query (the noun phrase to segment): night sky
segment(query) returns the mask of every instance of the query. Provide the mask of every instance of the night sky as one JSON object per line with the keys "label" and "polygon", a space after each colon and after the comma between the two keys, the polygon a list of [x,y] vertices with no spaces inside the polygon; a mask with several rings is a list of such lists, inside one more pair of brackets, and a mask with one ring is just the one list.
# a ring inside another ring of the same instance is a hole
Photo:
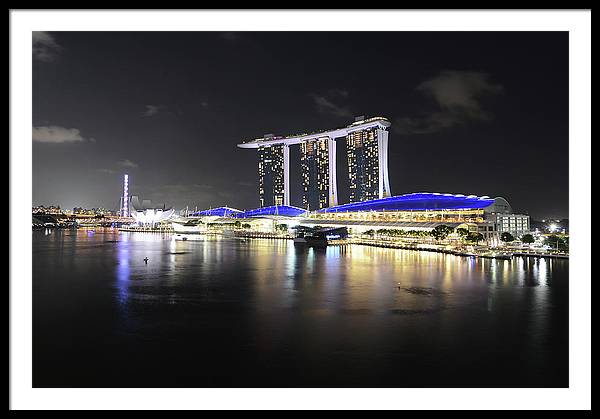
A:
{"label": "night sky", "polygon": [[[236,147],[237,143],[270,133],[284,135],[347,126],[358,115],[387,117],[392,122],[389,144],[390,186],[394,195],[415,192],[443,192],[507,197],[516,212],[525,212],[536,218],[567,218],[568,210],[568,32],[244,32],[34,32],[33,41],[33,205],[57,204],[66,209],[78,206],[118,209],[123,173],[129,173],[131,194],[176,208],[205,208],[226,205],[242,209],[258,207],[257,152]],[[348,202],[348,186],[344,139],[338,139],[338,183],[340,203]],[[296,146],[291,154],[292,205],[301,205],[299,150]]]}

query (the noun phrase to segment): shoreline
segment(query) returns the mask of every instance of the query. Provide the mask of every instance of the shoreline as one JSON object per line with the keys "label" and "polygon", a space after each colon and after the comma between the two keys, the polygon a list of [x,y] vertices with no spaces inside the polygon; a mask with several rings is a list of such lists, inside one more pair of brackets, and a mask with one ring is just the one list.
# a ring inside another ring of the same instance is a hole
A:
{"label": "shoreline", "polygon": [[[544,258],[568,260],[570,255],[534,252],[503,250],[497,250],[489,248],[482,252],[470,252],[458,249],[448,249],[436,247],[441,245],[413,244],[404,244],[386,241],[375,242],[368,239],[356,238],[358,239],[350,239],[344,243],[340,243],[330,244],[334,246],[357,245],[384,248],[420,251],[448,254],[456,256],[471,257],[501,260],[511,260],[516,257]],[[225,235],[221,232],[187,233],[177,233],[172,230],[132,229],[119,228],[119,231],[130,232],[140,232],[163,233],[178,235],[221,235],[225,237],[253,239],[288,240],[293,240],[294,236],[269,233],[236,232],[231,236]]]}

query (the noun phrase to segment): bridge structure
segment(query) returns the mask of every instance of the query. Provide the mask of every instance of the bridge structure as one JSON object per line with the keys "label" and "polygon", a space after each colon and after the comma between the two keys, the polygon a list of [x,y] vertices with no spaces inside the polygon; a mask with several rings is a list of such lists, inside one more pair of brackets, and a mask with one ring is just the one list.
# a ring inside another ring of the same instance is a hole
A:
{"label": "bridge structure", "polygon": [[[388,166],[388,129],[391,124],[385,117],[375,117],[371,118],[357,117],[353,123],[345,127],[324,131],[286,136],[276,136],[269,134],[263,137],[238,144],[239,148],[259,150],[259,192],[261,196],[261,206],[278,205],[290,205],[290,168],[289,146],[300,145],[302,149],[302,164],[304,193],[303,202],[309,211],[338,205],[336,150],[336,140],[343,137],[347,141],[351,198],[354,202],[391,196],[389,183]],[[317,208],[310,204],[310,195],[315,192],[321,194]],[[311,152],[315,151],[315,163],[311,164]],[[265,149],[270,149],[268,153],[263,153]],[[270,193],[274,198],[267,199]]]}

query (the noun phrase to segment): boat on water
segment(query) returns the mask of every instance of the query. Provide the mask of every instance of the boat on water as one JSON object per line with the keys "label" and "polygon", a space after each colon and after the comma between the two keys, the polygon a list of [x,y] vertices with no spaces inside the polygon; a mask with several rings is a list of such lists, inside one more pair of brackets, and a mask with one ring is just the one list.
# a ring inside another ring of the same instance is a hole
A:
{"label": "boat on water", "polygon": [[345,243],[348,237],[348,231],[346,227],[340,227],[338,228],[329,228],[323,229],[298,237],[294,239],[294,244],[311,246],[314,247],[325,247],[332,244],[341,244]]}

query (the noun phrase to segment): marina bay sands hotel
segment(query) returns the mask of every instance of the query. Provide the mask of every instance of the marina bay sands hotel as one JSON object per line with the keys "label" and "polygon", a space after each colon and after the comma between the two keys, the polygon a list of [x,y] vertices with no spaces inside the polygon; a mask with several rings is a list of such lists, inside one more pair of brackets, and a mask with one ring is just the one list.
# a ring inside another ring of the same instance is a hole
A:
{"label": "marina bay sands hotel", "polygon": [[388,129],[391,124],[386,118],[380,117],[367,118],[357,117],[354,122],[347,127],[314,133],[289,136],[266,135],[261,138],[238,144],[240,148],[258,149],[259,194],[261,207],[276,205],[290,205],[289,146],[299,145],[301,150],[301,168],[303,187],[303,207],[311,211],[338,205],[336,162],[336,140],[342,137],[346,139],[350,191],[350,202],[358,202],[391,196],[388,175]]}

